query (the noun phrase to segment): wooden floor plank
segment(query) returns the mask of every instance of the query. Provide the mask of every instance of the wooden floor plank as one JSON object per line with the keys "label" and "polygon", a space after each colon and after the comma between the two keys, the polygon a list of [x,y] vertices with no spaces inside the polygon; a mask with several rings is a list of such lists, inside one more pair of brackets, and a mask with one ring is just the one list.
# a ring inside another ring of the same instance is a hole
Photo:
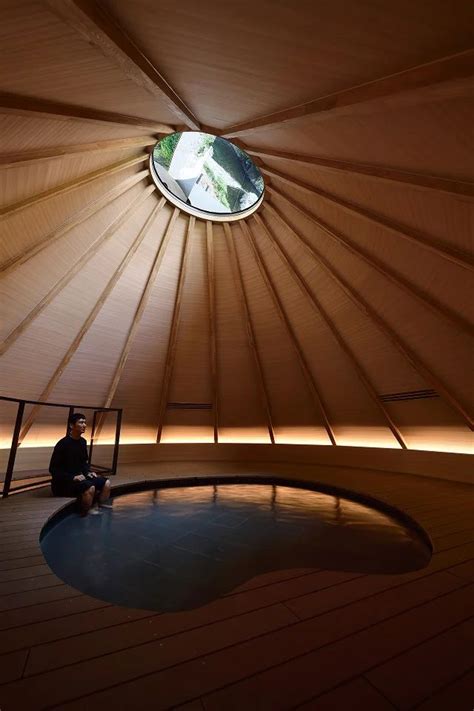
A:
{"label": "wooden floor plank", "polygon": [[[250,711],[254,709],[276,711],[293,707],[338,684],[358,675],[365,673],[373,667],[448,629],[464,620],[474,613],[474,585],[470,585],[389,620],[347,637],[322,649],[300,656],[217,692],[205,698],[205,707],[210,711],[226,708],[230,711],[244,708]],[[124,702],[125,686],[122,686],[122,708],[129,708]],[[94,697],[94,703],[101,697],[104,702],[104,694]]]}
{"label": "wooden floor plank", "polygon": [[[332,588],[350,577],[346,574],[325,571],[294,581],[288,581],[269,587],[225,597],[193,611],[158,615],[144,621],[131,623],[112,630],[104,635],[100,630],[82,635],[79,640],[73,639],[41,646],[31,651],[27,670],[29,674],[79,662],[95,656],[109,654],[118,650],[145,644],[149,642],[185,632],[194,628],[201,627],[257,610],[265,608],[286,600],[296,591]],[[449,583],[451,587],[463,584],[455,579]],[[292,618],[296,620],[294,614],[290,613]]]}
{"label": "wooden floor plank", "polygon": [[[299,659],[307,657],[310,649],[330,644],[334,639],[343,638],[331,646],[343,645],[363,634],[373,638],[367,649],[375,649],[373,639],[378,637],[376,625],[355,634],[356,629],[367,627],[367,617],[357,618],[347,607],[348,613],[341,620],[341,611],[337,610],[308,622],[294,624],[220,651],[186,663],[180,664],[102,692],[97,691],[86,699],[88,711],[115,705],[120,702],[121,709],[134,709],[138,692],[151,699],[152,689],[160,688],[160,698],[156,700],[154,708],[164,709],[210,692],[220,686],[238,681],[251,675],[253,680],[260,670],[271,669],[273,683],[279,686],[279,693],[273,694],[268,686],[268,705],[260,692],[254,697],[255,688],[246,688],[245,681],[216,694],[216,700],[205,698],[205,705],[213,709],[248,709],[261,708],[255,702],[262,704],[261,709],[288,708],[305,699],[287,695],[297,691],[286,683],[291,677],[284,667],[297,655]],[[389,657],[393,649],[401,650],[422,632],[427,636],[450,625],[451,620],[459,621],[459,603],[472,598],[462,589],[409,611],[411,625],[401,625],[406,637],[399,632],[399,615],[381,623],[383,640],[388,633],[391,643],[385,652]],[[345,669],[346,675],[335,679],[332,683],[309,694],[308,698],[365,671],[367,667],[365,663],[360,670]],[[309,672],[306,666],[304,676],[319,678],[316,663]],[[385,618],[383,609],[373,619]],[[326,652],[324,647],[318,651],[324,660]],[[278,698],[285,699],[285,706],[278,705]],[[110,659],[117,665],[116,655],[110,655]],[[79,701],[70,708],[80,709]],[[336,665],[340,667],[340,660],[347,657],[343,654]],[[421,617],[422,623],[412,624]],[[411,585],[419,586],[421,581],[417,581]],[[14,684],[10,687],[18,690],[18,685]],[[75,666],[83,670],[84,664]],[[451,612],[442,616],[445,609]],[[431,595],[439,592],[431,589]],[[101,657],[102,665],[106,658]],[[333,655],[330,662],[335,663]],[[474,597],[471,604],[474,609]]]}
{"label": "wooden floor plank", "polygon": [[445,711],[449,708],[449,711],[469,711],[472,707],[474,696],[474,670],[472,670],[430,697],[417,707],[417,711]]}
{"label": "wooden floor plank", "polygon": [[[1,711],[28,711],[56,705],[58,709],[136,708],[138,698],[143,706],[159,709],[173,706],[185,711],[290,709],[301,703],[305,711],[344,708],[383,711],[420,702],[422,711],[461,711],[474,683],[472,674],[456,679],[466,666],[470,651],[458,639],[465,633],[474,595],[474,553],[472,488],[465,484],[401,474],[359,470],[318,469],[318,479],[372,494],[412,515],[433,539],[435,553],[426,569],[401,575],[370,575],[333,571],[274,571],[247,581],[236,590],[198,610],[160,615],[121,608],[79,593],[50,574],[41,552],[39,537],[44,522],[70,500],[53,498],[48,488],[10,497],[0,503],[0,592],[0,660],[4,660]],[[159,464],[133,465],[113,483],[166,478],[170,473]],[[425,665],[424,681],[409,676],[413,668]],[[297,478],[314,480],[314,473],[303,467]],[[447,658],[439,674],[429,660]],[[54,578],[56,585],[41,587]]]}
{"label": "wooden floor plank", "polygon": [[[0,684],[2,684],[16,680],[21,678],[22,674],[28,654],[27,649],[6,654],[0,655]],[[0,699],[1,697],[1,690],[0,692]]]}
{"label": "wooden floor plank", "polygon": [[[370,671],[367,675],[368,680],[401,711],[407,711],[455,679],[461,674],[468,671],[474,667],[474,618],[459,625]],[[403,686],[399,683],[403,679]]]}
{"label": "wooden floor plank", "polygon": [[110,606],[111,604],[88,596],[83,595],[78,591],[65,585],[66,589],[65,595],[63,587],[63,598],[56,597],[53,601],[40,602],[26,607],[22,607],[5,611],[0,613],[0,631],[5,630],[24,627],[31,624],[53,622],[57,620],[62,620],[70,615],[74,615],[85,611],[98,609]]}
{"label": "wooden floor plank", "polygon": [[97,690],[118,683],[123,679],[136,677],[161,667],[169,667],[188,659],[205,655],[222,648],[230,647],[245,640],[285,626],[294,620],[294,616],[282,604],[274,606],[171,637],[166,643],[154,642],[122,652],[101,657],[99,662],[95,659],[89,662],[84,662],[67,668],[67,684],[64,683],[65,673],[64,667],[55,671],[33,676],[5,685],[2,689],[2,704],[7,709],[14,704],[25,711],[37,708],[37,702],[40,698],[45,706],[54,705],[74,698],[86,692],[93,693]]}
{"label": "wooden floor plank", "polygon": [[394,711],[394,706],[388,701],[363,678],[359,677],[351,682],[344,684],[297,707],[299,711],[337,711],[341,710],[354,711]]}

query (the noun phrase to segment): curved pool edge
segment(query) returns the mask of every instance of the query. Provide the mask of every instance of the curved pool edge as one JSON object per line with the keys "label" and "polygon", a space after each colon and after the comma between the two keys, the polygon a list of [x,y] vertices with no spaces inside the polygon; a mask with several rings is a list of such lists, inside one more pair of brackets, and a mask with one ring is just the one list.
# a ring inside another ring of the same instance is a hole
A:
{"label": "curved pool edge", "polygon": [[[309,480],[280,476],[273,474],[223,474],[216,475],[194,476],[185,476],[155,479],[144,479],[112,486],[112,498],[132,493],[156,489],[179,488],[210,485],[243,484],[285,486],[300,489],[306,489],[313,492],[342,497],[357,503],[363,504],[392,517],[417,534],[429,549],[432,557],[434,550],[434,546],[431,537],[424,527],[408,512],[380,498],[368,493],[315,480]],[[39,536],[39,543],[62,520],[73,512],[76,506],[76,500],[69,500],[50,515],[41,528]]]}

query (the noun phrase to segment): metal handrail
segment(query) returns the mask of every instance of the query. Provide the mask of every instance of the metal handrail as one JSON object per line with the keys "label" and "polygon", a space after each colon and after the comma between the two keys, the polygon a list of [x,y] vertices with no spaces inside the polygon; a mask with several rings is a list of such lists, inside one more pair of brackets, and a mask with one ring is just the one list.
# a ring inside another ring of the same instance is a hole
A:
{"label": "metal handrail", "polygon": [[[65,404],[36,401],[4,396],[0,396],[0,400],[18,403],[18,407],[5,477],[2,494],[2,498],[6,498],[10,492],[34,488],[35,484],[18,486],[12,488],[11,485],[16,457],[17,451],[20,444],[19,440],[24,413],[25,405],[29,404],[42,406],[68,408],[68,421],[76,409],[94,410],[93,421],[89,451],[89,463],[91,461],[97,418],[97,413],[112,412],[116,412],[116,422],[114,447],[112,465],[110,469],[105,469],[108,474],[115,475],[117,470],[122,416],[122,408],[112,408]],[[36,486],[44,485],[44,482],[36,483]]]}

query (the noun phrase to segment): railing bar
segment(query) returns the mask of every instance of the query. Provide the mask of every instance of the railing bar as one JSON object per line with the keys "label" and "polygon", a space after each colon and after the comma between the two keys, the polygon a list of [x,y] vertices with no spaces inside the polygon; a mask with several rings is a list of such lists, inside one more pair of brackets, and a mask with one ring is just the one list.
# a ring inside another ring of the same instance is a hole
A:
{"label": "railing bar", "polygon": [[7,498],[10,489],[18,445],[25,405],[24,401],[20,401],[18,407],[14,430],[12,440],[7,468],[5,475],[2,497]]}

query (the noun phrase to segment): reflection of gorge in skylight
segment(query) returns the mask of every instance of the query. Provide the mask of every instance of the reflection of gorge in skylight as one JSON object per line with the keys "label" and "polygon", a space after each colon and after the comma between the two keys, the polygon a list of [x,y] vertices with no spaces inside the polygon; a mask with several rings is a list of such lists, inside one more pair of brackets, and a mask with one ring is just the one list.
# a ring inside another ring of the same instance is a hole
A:
{"label": "reflection of gorge in skylight", "polygon": [[[167,191],[179,201],[192,208],[191,213],[199,215],[199,211],[203,211],[206,218],[210,215],[231,215],[248,214],[258,207],[263,194],[264,184],[260,171],[245,152],[225,139],[208,134],[197,132],[173,133],[160,140],[154,148],[152,161],[155,182],[168,198]],[[182,209],[187,210],[183,204]]]}

